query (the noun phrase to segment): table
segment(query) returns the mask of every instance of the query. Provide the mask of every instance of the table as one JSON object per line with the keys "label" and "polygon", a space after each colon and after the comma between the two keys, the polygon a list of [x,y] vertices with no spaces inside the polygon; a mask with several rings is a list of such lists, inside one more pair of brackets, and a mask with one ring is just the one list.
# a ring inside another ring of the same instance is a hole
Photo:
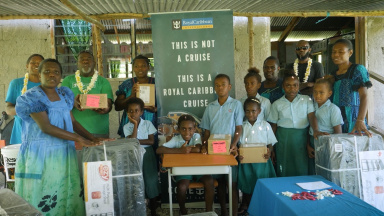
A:
{"label": "table", "polygon": [[211,155],[196,153],[191,153],[189,154],[164,154],[163,163],[162,162],[163,167],[169,168],[168,173],[168,188],[170,207],[170,215],[173,216],[172,203],[172,193],[171,176],[180,175],[201,175],[224,174],[228,174],[229,200],[229,211],[232,216],[232,179],[231,166],[236,166],[237,162],[232,155]]}
{"label": "table", "polygon": [[[259,179],[254,190],[250,205],[248,211],[251,216],[260,215],[282,215],[286,216],[293,215],[319,215],[324,216],[337,215],[339,216],[344,215],[353,216],[351,215],[361,216],[365,215],[369,216],[376,215],[384,215],[384,213],[355,196],[344,190],[321,176],[297,176],[293,177],[287,177],[273,178]],[[282,195],[282,192],[289,191],[293,193],[307,191],[296,185],[296,183],[311,182],[315,181],[322,181],[331,186],[331,188],[339,190],[344,193],[341,195],[337,195],[333,198],[325,196],[323,200],[310,201],[312,200],[293,200],[289,197]]]}

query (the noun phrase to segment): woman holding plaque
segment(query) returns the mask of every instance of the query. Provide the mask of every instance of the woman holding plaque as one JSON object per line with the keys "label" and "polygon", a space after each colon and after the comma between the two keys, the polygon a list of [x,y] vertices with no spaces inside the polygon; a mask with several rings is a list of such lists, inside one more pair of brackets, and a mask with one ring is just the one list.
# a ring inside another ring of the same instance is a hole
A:
{"label": "woman holding plaque", "polygon": [[[123,126],[129,122],[126,111],[127,103],[130,98],[136,97],[136,94],[139,90],[139,84],[155,84],[155,78],[148,77],[148,71],[150,67],[150,62],[148,58],[144,56],[140,55],[134,58],[132,63],[133,71],[136,76],[123,82],[118,88],[116,92],[115,110],[119,111],[123,110],[123,113],[118,131],[118,133],[121,137],[125,137],[124,136]],[[140,117],[146,120],[152,121],[153,125],[157,126],[156,120],[157,120],[156,112],[157,110],[155,106],[145,106],[143,115]]]}

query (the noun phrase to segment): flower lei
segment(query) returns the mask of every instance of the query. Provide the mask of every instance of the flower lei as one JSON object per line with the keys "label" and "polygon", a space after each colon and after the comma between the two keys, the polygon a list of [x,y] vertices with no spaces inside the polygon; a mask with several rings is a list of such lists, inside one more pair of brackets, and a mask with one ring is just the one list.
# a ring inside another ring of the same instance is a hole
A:
{"label": "flower lei", "polygon": [[84,86],[82,82],[81,81],[80,72],[78,69],[75,73],[76,83],[81,93],[86,94],[93,88],[95,84],[98,77],[98,73],[99,72],[95,71],[92,77],[91,81],[86,89],[84,91],[83,86]]}
{"label": "flower lei", "polygon": [[[305,74],[303,81],[303,83],[307,83],[310,73],[310,71],[312,63],[312,59],[310,58],[309,57],[308,63]],[[296,76],[298,76],[299,75],[298,70],[298,65],[299,61],[297,58],[294,63],[294,71]]]}
{"label": "flower lei", "polygon": [[26,73],[24,79],[23,87],[21,91],[21,95],[23,95],[27,90],[27,86],[29,78],[29,73]]}

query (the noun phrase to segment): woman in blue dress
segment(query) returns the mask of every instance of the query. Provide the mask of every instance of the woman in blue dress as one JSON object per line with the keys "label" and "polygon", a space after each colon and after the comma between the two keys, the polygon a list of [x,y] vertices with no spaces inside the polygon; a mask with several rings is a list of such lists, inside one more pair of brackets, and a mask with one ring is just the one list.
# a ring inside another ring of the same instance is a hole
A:
{"label": "woman in blue dress", "polygon": [[348,39],[339,39],[334,44],[332,50],[332,61],[338,66],[338,70],[332,73],[335,79],[333,95],[331,96],[332,102],[340,108],[344,123],[342,130],[343,133],[351,133],[358,132],[360,135],[362,131],[371,137],[371,135],[367,128],[365,116],[366,116],[368,107],[368,100],[367,89],[372,86],[372,84],[369,79],[369,75],[367,69],[362,65],[350,63],[349,59],[353,53],[353,45]]}
{"label": "woman in blue dress", "polygon": [[15,189],[17,193],[33,206],[46,215],[85,215],[84,201],[80,195],[81,190],[79,173],[76,153],[73,140],[84,146],[100,144],[100,139],[94,137],[79,124],[73,117],[71,111],[73,107],[74,100],[74,96],[72,92],[69,88],[65,87],[58,88],[61,78],[62,72],[60,63],[56,60],[52,59],[45,59],[39,66],[38,70],[41,81],[41,85],[28,90],[25,94],[19,97],[16,102],[16,113],[23,120],[22,131],[22,143],[18,157],[15,176],[16,176]]}

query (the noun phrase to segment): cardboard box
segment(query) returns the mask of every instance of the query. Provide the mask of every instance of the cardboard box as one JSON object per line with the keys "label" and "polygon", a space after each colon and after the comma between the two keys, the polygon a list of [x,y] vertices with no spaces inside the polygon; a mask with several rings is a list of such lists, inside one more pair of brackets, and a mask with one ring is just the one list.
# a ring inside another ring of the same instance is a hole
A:
{"label": "cardboard box", "polygon": [[257,144],[244,144],[240,145],[239,152],[240,150],[240,155],[244,157],[244,159],[239,162],[241,163],[266,163],[268,160],[264,158],[264,154],[268,153],[267,152],[267,148],[265,144],[261,144],[255,143]]}
{"label": "cardboard box", "polygon": [[108,101],[107,94],[80,94],[80,99],[79,97],[80,103],[80,105],[82,109],[91,109],[104,108],[108,108]]}
{"label": "cardboard box", "polygon": [[89,216],[97,214],[98,215],[114,215],[114,199],[112,181],[112,166],[111,161],[99,161],[97,162],[85,162],[83,166],[84,170],[84,190],[86,211],[86,215]]}
{"label": "cardboard box", "polygon": [[208,154],[219,155],[229,155],[230,153],[231,135],[227,134],[211,134],[208,140]]}
{"label": "cardboard box", "polygon": [[147,106],[155,106],[155,84],[138,84],[139,88],[139,90],[136,94],[136,96],[144,101],[144,105]]}

